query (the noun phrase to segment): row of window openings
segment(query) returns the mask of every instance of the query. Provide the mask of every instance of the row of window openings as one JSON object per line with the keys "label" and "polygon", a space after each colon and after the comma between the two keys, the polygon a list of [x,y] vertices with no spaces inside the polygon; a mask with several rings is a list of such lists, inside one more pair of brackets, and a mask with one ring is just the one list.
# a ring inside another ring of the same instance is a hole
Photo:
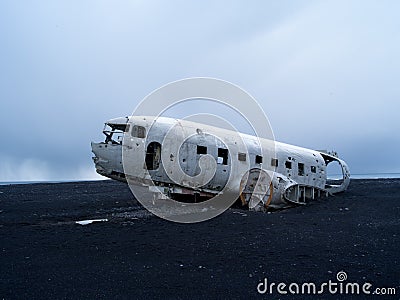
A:
{"label": "row of window openings", "polygon": [[[145,138],[146,134],[146,129],[142,126],[134,125],[132,129],[131,134],[133,137],[141,138]],[[228,149],[220,148],[218,148],[218,160],[217,162],[221,164],[226,165],[228,164]],[[197,145],[197,154],[207,154],[207,148],[208,147],[204,146]],[[255,155],[255,163],[260,165],[263,161],[263,157],[259,155]],[[238,153],[238,160],[241,161],[246,161],[246,154],[244,153]],[[276,167],[278,167],[278,159],[272,158],[271,161],[271,166]],[[291,169],[291,162],[286,162],[286,167],[290,169]],[[129,123],[125,131],[128,132],[129,130]]]}
{"label": "row of window openings", "polygon": [[[229,164],[228,163],[228,150],[223,148],[218,148],[218,163],[225,165]],[[146,129],[142,126],[134,125],[131,132],[132,136],[140,138],[144,138],[146,134]],[[197,148],[197,154],[207,154],[207,147],[198,145]],[[304,174],[304,163],[298,163],[298,175],[303,176]],[[238,153],[238,161],[246,161],[246,153]],[[263,161],[263,157],[256,154],[255,159],[255,163],[260,165]],[[272,158],[271,161],[271,166],[278,167],[278,159]],[[286,161],[284,166],[288,169],[292,169],[292,161]],[[311,165],[311,172],[316,174],[316,167]],[[126,131],[129,131],[128,127]]]}
{"label": "row of window openings", "polygon": [[[304,176],[305,174],[305,167],[304,163],[298,163],[298,175],[300,176]],[[288,169],[292,169],[292,162],[290,161],[286,161],[285,163],[285,167]],[[310,169],[312,173],[316,173],[316,166],[311,166]]]}
{"label": "row of window openings", "polygon": [[[228,149],[218,148],[218,163],[225,165],[229,164],[228,163]],[[305,172],[305,165],[302,163],[298,163],[298,175],[300,176],[304,176]],[[207,154],[207,147],[205,146],[199,146],[198,144],[197,149],[197,154]],[[255,159],[255,163],[260,165],[263,161],[263,157],[256,154]],[[244,153],[238,153],[238,160],[241,161],[246,161],[246,154]],[[271,166],[276,167],[278,167],[278,159],[272,158],[271,161]],[[284,166],[288,169],[292,169],[292,162],[290,161],[286,161]],[[311,171],[312,173],[316,173],[316,166],[311,166]]]}
{"label": "row of window openings", "polygon": [[[228,163],[228,149],[220,148],[218,148],[218,157],[217,162],[220,164],[227,165]],[[207,154],[207,147],[205,146],[199,146],[198,144],[197,149],[197,154]],[[255,163],[260,165],[263,161],[263,157],[259,155],[255,155]],[[246,153],[238,153],[238,160],[241,161],[246,161]],[[276,159],[272,159],[271,161],[271,165],[273,166],[277,166],[278,164],[278,160]]]}
{"label": "row of window openings", "polygon": [[[217,162],[220,164],[227,165],[228,163],[228,149],[218,148],[218,158]],[[144,138],[146,134],[146,129],[141,126],[134,125],[131,132],[132,136],[140,138]],[[207,147],[198,145],[197,148],[197,154],[207,154]],[[304,163],[298,163],[298,175],[304,176]],[[255,155],[255,163],[260,165],[263,161],[263,157],[259,155]],[[238,161],[246,161],[246,153],[238,153]],[[278,159],[272,158],[271,161],[271,166],[278,167]],[[284,166],[288,169],[292,169],[292,161],[286,161]],[[316,167],[311,165],[311,172],[316,174]]]}

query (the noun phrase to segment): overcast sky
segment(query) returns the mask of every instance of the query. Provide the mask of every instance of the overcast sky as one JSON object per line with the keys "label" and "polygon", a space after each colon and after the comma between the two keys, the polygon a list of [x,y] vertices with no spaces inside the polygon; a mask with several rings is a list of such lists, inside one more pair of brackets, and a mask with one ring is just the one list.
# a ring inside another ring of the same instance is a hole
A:
{"label": "overcast sky", "polygon": [[220,78],[239,85],[257,99],[268,115],[277,140],[313,149],[334,149],[348,163],[352,173],[400,172],[400,57],[400,2],[396,1],[102,1],[0,1],[0,120],[2,141],[0,151],[0,181],[33,180],[88,179],[97,178],[91,158],[90,141],[101,141],[104,120],[129,115],[139,101],[156,88],[178,79],[201,76]]}

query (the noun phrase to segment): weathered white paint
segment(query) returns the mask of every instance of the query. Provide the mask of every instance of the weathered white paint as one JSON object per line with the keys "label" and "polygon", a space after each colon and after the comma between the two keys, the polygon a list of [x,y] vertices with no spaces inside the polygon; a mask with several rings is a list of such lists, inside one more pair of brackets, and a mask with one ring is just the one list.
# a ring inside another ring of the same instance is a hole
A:
{"label": "weathered white paint", "polygon": [[[168,193],[191,194],[199,193],[205,196],[215,195],[227,185],[238,193],[242,192],[241,200],[254,209],[263,210],[267,207],[279,208],[303,203],[316,197],[346,191],[350,181],[349,169],[344,161],[331,154],[264,139],[220,128],[188,121],[161,117],[156,119],[150,116],[118,118],[107,121],[114,133],[129,124],[123,143],[108,139],[107,143],[91,143],[97,172],[102,175],[125,182],[127,176],[134,181],[151,186],[151,182],[164,187]],[[340,184],[327,184],[326,165],[333,161],[338,162],[342,169],[343,179]],[[155,165],[159,168],[152,170],[146,168],[146,150],[152,142],[161,145],[161,153],[155,152],[153,156],[161,160]],[[143,126],[146,131],[146,138],[133,136],[133,126]],[[229,156],[225,165],[218,154],[218,148],[229,149]],[[197,145],[207,147],[207,154],[197,154]],[[122,147],[124,147],[124,160],[129,160],[124,171],[122,160]],[[238,158],[238,153],[246,153],[246,160],[241,162]],[[256,155],[262,156],[262,163],[255,163]],[[277,167],[272,165],[273,159],[278,161]]]}

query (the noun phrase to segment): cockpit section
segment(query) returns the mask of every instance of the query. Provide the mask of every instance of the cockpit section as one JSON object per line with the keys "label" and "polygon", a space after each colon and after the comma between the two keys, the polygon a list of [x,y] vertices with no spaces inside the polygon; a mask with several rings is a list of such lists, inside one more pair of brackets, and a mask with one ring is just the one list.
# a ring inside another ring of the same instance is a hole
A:
{"label": "cockpit section", "polygon": [[122,145],[122,142],[124,133],[129,132],[130,126],[130,124],[127,124],[128,119],[125,119],[125,123],[116,123],[106,122],[103,129],[103,134],[105,135],[105,139],[104,143],[109,144],[117,144]]}
{"label": "cockpit section", "polygon": [[96,143],[92,142],[91,145],[94,155],[93,160],[95,164],[97,173],[107,177],[122,181],[125,181],[125,176],[122,161],[122,143],[124,134],[129,131],[128,117],[124,118],[118,118],[107,121],[104,126],[103,131],[106,139],[102,142]]}

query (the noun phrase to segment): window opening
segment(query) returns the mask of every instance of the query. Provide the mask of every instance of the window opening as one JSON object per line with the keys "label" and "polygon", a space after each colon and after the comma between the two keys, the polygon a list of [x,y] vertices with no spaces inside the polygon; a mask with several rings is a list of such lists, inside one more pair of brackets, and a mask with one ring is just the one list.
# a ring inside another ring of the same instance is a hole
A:
{"label": "window opening", "polygon": [[298,175],[300,176],[304,176],[304,164],[302,163],[298,163]]}
{"label": "window opening", "polygon": [[157,170],[159,167],[161,159],[161,144],[157,142],[153,142],[148,145],[146,153],[146,157],[145,161],[147,170]]}
{"label": "window opening", "polygon": [[246,153],[238,153],[238,160],[241,161],[246,161]]}
{"label": "window opening", "polygon": [[229,164],[228,163],[228,149],[218,148],[218,156],[217,163],[225,165]]}
{"label": "window opening", "polygon": [[272,158],[271,161],[271,166],[276,167],[278,167],[278,159]]}
{"label": "window opening", "polygon": [[146,134],[146,130],[145,127],[136,125],[135,124],[132,128],[131,136],[132,135],[134,137],[141,138],[145,138]]}
{"label": "window opening", "polygon": [[207,147],[203,146],[201,146],[197,145],[197,154],[207,154]]}

